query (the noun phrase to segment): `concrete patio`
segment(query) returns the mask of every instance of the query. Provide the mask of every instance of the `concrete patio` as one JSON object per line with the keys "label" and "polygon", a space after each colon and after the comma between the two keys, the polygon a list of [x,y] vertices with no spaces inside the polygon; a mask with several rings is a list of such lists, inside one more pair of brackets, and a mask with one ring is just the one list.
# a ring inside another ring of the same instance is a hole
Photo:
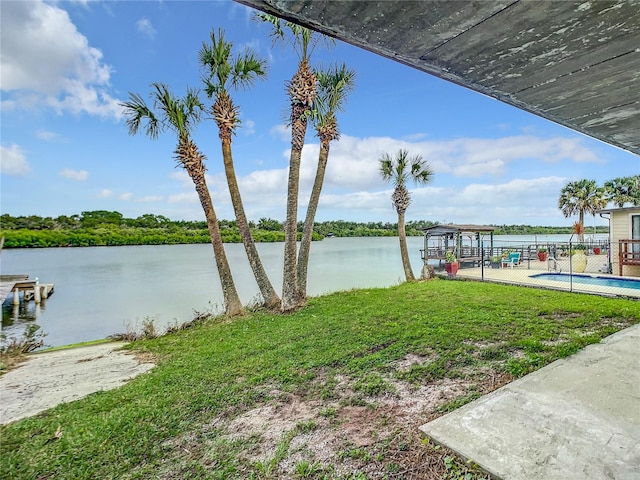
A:
{"label": "concrete patio", "polygon": [[557,361],[425,425],[420,428],[429,438],[452,449],[464,457],[472,460],[497,478],[505,480],[637,480],[640,476],[640,324],[612,335],[598,344],[591,345],[571,357]]}
{"label": "concrete patio", "polygon": [[[479,267],[471,268],[459,268],[457,278],[464,278],[540,287],[587,293],[595,293],[603,295],[613,295],[640,298],[640,290],[578,283],[561,282],[538,278],[532,276],[550,272],[548,262],[542,262],[533,259],[522,261],[519,266],[502,268]],[[589,255],[587,265],[583,274],[594,275],[613,278],[622,278],[617,276],[602,273],[606,263],[606,257],[602,255]],[[568,256],[557,261],[557,267],[561,273],[567,274],[571,271]]]}

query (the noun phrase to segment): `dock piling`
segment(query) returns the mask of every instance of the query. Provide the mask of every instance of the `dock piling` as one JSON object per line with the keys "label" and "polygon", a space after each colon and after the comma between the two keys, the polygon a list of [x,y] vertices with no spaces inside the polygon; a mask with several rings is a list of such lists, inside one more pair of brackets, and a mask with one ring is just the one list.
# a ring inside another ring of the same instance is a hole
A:
{"label": "dock piling", "polygon": [[37,306],[45,299],[47,299],[54,291],[54,284],[40,284],[39,279],[29,280],[27,275],[5,275],[0,277],[0,303],[3,303],[8,296],[12,293],[12,302],[14,307],[20,306],[20,292],[23,291],[23,301],[27,302],[33,299]]}
{"label": "dock piling", "polygon": [[40,304],[41,302],[41,290],[38,277],[36,277],[35,280],[35,284],[33,290],[33,297],[36,304]]}

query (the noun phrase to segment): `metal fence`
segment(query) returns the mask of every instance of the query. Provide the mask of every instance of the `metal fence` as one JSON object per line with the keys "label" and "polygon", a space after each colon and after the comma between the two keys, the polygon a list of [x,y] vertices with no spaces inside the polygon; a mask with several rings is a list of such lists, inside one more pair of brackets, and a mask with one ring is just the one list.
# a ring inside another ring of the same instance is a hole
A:
{"label": "metal fence", "polygon": [[611,250],[608,240],[597,240],[526,244],[502,241],[498,246],[488,244],[485,239],[480,239],[480,255],[466,262],[462,258],[456,276],[482,280],[567,290],[571,291],[635,297],[640,297],[640,279],[622,279],[612,274]]}

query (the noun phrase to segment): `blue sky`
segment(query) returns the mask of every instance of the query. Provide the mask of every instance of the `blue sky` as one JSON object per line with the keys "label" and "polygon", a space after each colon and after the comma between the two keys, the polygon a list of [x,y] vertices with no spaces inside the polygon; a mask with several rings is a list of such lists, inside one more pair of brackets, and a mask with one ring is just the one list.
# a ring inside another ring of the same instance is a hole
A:
{"label": "blue sky", "polygon": [[[1,212],[13,215],[59,216],[91,210],[116,210],[131,218],[150,212],[174,219],[202,220],[203,215],[191,181],[172,159],[176,139],[169,131],[154,141],[143,135],[129,136],[118,104],[134,91],[148,98],[151,82],[167,82],[176,94],[183,95],[187,86],[199,87],[201,73],[196,54],[213,29],[223,28],[238,50],[250,47],[269,62],[268,78],[247,91],[234,94],[243,122],[233,142],[234,159],[247,215],[252,221],[265,217],[285,219],[286,183],[290,138],[286,126],[287,101],[284,84],[294,74],[298,58],[292,50],[272,43],[267,25],[254,21],[252,9],[229,1],[50,2],[1,1]],[[317,67],[343,61],[357,73],[356,86],[338,120],[343,137],[333,144],[317,220],[396,221],[390,201],[391,187],[380,180],[377,160],[384,151],[393,154],[401,147],[423,156],[436,171],[432,182],[424,187],[409,186],[414,200],[407,213],[407,220],[492,224],[569,225],[576,219],[565,219],[557,207],[558,192],[566,182],[589,177],[601,184],[608,179],[640,173],[640,157],[608,145],[492,99],[338,41],[332,49],[317,47],[311,61]],[[212,120],[203,120],[193,137],[207,158],[208,180],[218,218],[234,218],[225,182],[217,130]],[[311,128],[303,154],[299,219],[303,217],[314,175],[319,145]],[[587,225],[606,223],[600,219],[587,218]]]}

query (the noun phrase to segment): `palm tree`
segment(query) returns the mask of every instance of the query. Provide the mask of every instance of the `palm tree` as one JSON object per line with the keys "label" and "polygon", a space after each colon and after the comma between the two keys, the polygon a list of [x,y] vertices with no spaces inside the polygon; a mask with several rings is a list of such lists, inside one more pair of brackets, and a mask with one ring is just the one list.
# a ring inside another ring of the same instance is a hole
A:
{"label": "palm tree", "polygon": [[280,300],[270,281],[259,256],[246,216],[235,173],[231,146],[232,136],[240,122],[238,115],[239,110],[229,94],[230,89],[244,88],[252,85],[256,78],[264,77],[266,61],[258,58],[248,50],[241,55],[231,57],[233,44],[225,40],[224,32],[220,29],[217,38],[213,30],[210,35],[211,44],[204,43],[199,53],[200,65],[206,69],[207,75],[203,79],[208,97],[215,99],[211,112],[219,130],[225,172],[238,227],[250,265],[254,274],[266,307],[275,308],[280,307]]}
{"label": "palm tree", "polygon": [[617,207],[623,207],[626,203],[630,203],[634,206],[640,206],[640,175],[618,178],[605,182],[604,186],[608,201],[610,201]]}
{"label": "palm tree", "polygon": [[410,263],[406,240],[405,221],[405,213],[411,202],[410,192],[406,188],[407,180],[412,179],[415,184],[427,184],[432,180],[433,171],[430,165],[422,159],[420,155],[409,157],[408,151],[401,148],[393,159],[387,152],[379,158],[380,168],[380,173],[384,181],[393,182],[395,188],[391,197],[392,203],[398,214],[398,233],[403,266],[407,282],[415,280]]}
{"label": "palm tree", "polygon": [[318,93],[314,106],[313,117],[317,135],[320,140],[320,147],[317,170],[307,210],[297,261],[297,275],[298,289],[302,298],[306,297],[306,291],[309,256],[315,218],[322,188],[329,154],[330,142],[339,138],[339,134],[336,116],[336,112],[342,109],[348,93],[354,87],[355,71],[347,69],[346,64],[317,72],[318,86]]}
{"label": "palm tree", "polygon": [[189,89],[184,99],[175,97],[166,85],[154,82],[151,96],[155,108],[159,110],[159,114],[149,107],[139,94],[130,93],[130,100],[121,104],[124,108],[129,134],[134,135],[138,132],[142,122],[146,120],[145,134],[153,139],[157,138],[159,132],[169,128],[178,136],[178,144],[174,153],[177,161],[187,172],[192,180],[204,211],[210,235],[222,288],[226,315],[233,316],[242,314],[244,310],[236,289],[224,249],[217,218],[205,178],[204,156],[199,150],[191,138],[191,130],[199,122],[203,107],[196,92]]}
{"label": "palm tree", "polygon": [[[568,183],[561,189],[558,205],[565,217],[569,217],[575,214],[579,214],[579,223],[584,226],[584,214],[587,213],[594,215],[597,210],[606,207],[607,201],[603,188],[598,187],[595,180],[590,180],[585,179]],[[579,237],[580,242],[584,242],[584,234],[580,232]]]}
{"label": "palm tree", "polygon": [[272,35],[277,39],[285,40],[283,25],[294,35],[292,43],[300,58],[298,69],[292,78],[287,84],[287,92],[289,96],[291,108],[289,120],[292,131],[292,138],[288,179],[287,208],[285,227],[285,236],[282,305],[282,311],[290,311],[304,304],[304,298],[298,288],[297,275],[297,216],[300,166],[308,120],[311,114],[314,101],[316,97],[316,76],[309,64],[309,58],[318,39],[311,30],[291,22],[283,22],[277,17],[267,14],[259,14],[258,18],[273,25]]}

